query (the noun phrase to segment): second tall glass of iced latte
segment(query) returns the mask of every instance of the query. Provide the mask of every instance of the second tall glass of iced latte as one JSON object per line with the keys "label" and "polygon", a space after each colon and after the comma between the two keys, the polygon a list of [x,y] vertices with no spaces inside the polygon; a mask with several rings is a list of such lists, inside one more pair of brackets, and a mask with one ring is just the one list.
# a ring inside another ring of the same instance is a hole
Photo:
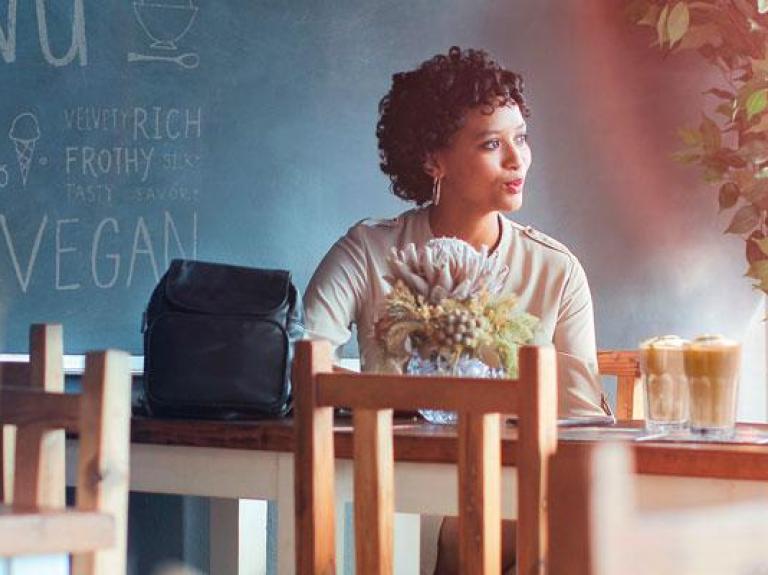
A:
{"label": "second tall glass of iced latte", "polygon": [[735,427],[741,347],[738,342],[718,336],[701,336],[686,345],[684,351],[685,370],[690,388],[690,426],[693,433],[706,436],[727,438],[733,433]]}

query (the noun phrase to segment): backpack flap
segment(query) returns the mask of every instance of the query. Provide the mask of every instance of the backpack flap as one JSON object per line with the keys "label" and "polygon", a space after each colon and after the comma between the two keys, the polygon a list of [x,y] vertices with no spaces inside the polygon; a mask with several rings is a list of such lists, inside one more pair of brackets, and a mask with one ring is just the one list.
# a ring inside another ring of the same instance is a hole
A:
{"label": "backpack flap", "polygon": [[284,309],[288,300],[291,283],[290,274],[287,270],[275,270],[251,268],[188,260],[173,260],[166,275],[165,282],[165,296],[174,307],[185,310],[211,314],[226,315],[232,314],[243,315],[270,316]]}

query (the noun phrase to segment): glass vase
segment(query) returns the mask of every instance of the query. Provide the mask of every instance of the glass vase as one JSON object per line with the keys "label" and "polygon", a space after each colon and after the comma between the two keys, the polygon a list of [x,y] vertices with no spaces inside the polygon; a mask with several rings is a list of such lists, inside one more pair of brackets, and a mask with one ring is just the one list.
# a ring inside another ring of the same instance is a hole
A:
{"label": "glass vase", "polygon": [[[438,354],[428,358],[423,358],[417,353],[413,353],[407,363],[405,369],[405,374],[424,376],[450,376],[480,378],[505,378],[505,370],[501,368],[492,368],[477,358],[464,354],[455,363],[447,360]],[[459,415],[454,411],[427,409],[420,409],[419,413],[429,422],[435,424],[456,424]]]}

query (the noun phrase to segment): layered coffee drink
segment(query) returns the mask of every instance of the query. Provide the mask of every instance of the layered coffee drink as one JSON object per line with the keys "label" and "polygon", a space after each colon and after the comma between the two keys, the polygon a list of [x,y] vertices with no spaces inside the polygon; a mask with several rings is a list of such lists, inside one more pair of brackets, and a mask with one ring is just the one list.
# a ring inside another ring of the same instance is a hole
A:
{"label": "layered coffee drink", "polygon": [[691,399],[690,414],[691,431],[700,434],[726,437],[732,434],[735,427],[741,347],[738,342],[719,336],[701,336],[686,345],[684,351],[685,371],[689,382]]}
{"label": "layered coffee drink", "polygon": [[689,415],[689,390],[684,366],[683,349],[687,342],[677,336],[668,335],[653,338],[640,343],[640,359],[644,391],[646,427],[650,432],[661,432],[682,429],[687,426]]}

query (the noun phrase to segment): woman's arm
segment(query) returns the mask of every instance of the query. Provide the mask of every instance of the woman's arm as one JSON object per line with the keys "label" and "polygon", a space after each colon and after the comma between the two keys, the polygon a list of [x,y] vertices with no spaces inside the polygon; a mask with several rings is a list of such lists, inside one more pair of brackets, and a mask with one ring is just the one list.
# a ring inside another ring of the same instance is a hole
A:
{"label": "woman's arm", "polygon": [[350,326],[356,321],[365,291],[365,254],[359,234],[352,228],[345,236],[338,240],[325,256],[311,278],[303,300],[304,306],[307,335],[310,339],[324,339],[330,341],[335,351],[347,342],[351,334]]}
{"label": "woman's arm", "polygon": [[573,256],[571,269],[564,290],[560,305],[553,341],[558,354],[559,412],[561,416],[580,416],[601,415],[605,413],[603,409],[603,394],[597,368],[593,305],[587,279],[581,264]]}

